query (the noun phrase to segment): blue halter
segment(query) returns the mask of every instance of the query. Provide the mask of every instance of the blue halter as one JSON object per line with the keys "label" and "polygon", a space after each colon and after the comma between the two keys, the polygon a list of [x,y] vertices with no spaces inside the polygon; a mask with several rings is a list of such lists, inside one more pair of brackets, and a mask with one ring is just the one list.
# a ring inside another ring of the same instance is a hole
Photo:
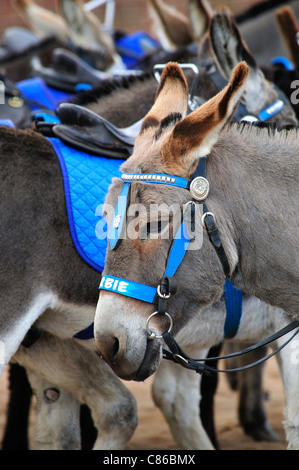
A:
{"label": "blue halter", "polygon": [[[189,180],[180,177],[162,174],[122,174],[121,178],[124,182],[116,207],[108,238],[111,249],[116,248],[121,239],[126,213],[128,197],[130,188],[133,181],[148,183],[164,184],[187,189],[190,184]],[[150,303],[157,303],[157,288],[113,276],[103,275],[99,288],[101,290],[106,290],[130,297]],[[186,220],[183,220],[172,243],[171,249],[169,253],[166,269],[163,277],[173,277],[185,255],[192,237],[186,225]]]}
{"label": "blue halter", "polygon": [[[101,281],[99,288],[101,290],[106,290],[130,297],[150,303],[156,303],[157,299],[157,288],[125,279],[120,278],[108,275],[103,275]],[[189,230],[187,229],[185,220],[183,220],[177,232],[172,244],[163,278],[169,277],[173,277],[175,273],[182,261],[185,255],[192,237]],[[124,203],[115,208],[120,208],[125,211],[126,207]],[[113,238],[112,243],[114,248],[119,239]],[[123,191],[127,193],[128,189],[123,187]],[[116,214],[114,220],[120,213],[115,211]],[[109,236],[109,242],[111,246],[111,240]],[[112,234],[116,234],[114,230]],[[121,218],[124,218],[123,213]]]}
{"label": "blue halter", "polygon": [[[152,184],[163,184],[190,190],[193,200],[189,202],[195,207],[195,201],[204,205],[204,219],[210,219],[206,225],[210,239],[222,263],[225,274],[229,276],[229,265],[216,228],[213,214],[208,212],[204,203],[209,191],[209,185],[205,177],[206,157],[200,159],[197,169],[190,180],[176,176],[161,174],[132,174],[124,173],[121,177],[124,183],[118,200],[109,233],[109,243],[111,249],[116,249],[122,237],[130,188],[133,181]],[[184,258],[193,235],[188,221],[184,218],[174,237],[168,257],[166,268],[161,283],[157,288],[125,279],[105,274],[102,278],[99,289],[113,292],[149,303],[157,305],[158,309],[156,313],[165,313],[165,300],[176,291],[173,277]],[[224,333],[227,338],[234,335],[238,328],[242,309],[235,307],[234,300],[227,303],[228,312]],[[226,293],[234,287],[227,278]],[[241,301],[239,293],[237,301]],[[230,309],[233,315],[229,314]]]}

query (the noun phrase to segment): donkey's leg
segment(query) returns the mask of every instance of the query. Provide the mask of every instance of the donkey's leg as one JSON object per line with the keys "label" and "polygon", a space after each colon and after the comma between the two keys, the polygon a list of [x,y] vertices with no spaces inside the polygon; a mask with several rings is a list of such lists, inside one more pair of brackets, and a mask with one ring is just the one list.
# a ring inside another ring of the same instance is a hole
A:
{"label": "donkey's leg", "polygon": [[135,398],[115,375],[107,364],[94,352],[84,348],[74,340],[62,340],[44,332],[42,337],[28,349],[20,347],[15,359],[29,369],[34,368],[42,378],[73,394],[79,402],[87,404],[90,408],[95,426],[98,430],[98,435],[94,449],[119,449],[123,448],[133,433],[137,424],[137,416]]}
{"label": "donkey's leg", "polygon": [[[274,442],[280,440],[268,421],[264,404],[265,396],[265,392],[263,388],[263,377],[264,365],[262,364],[240,373],[239,380],[239,406],[238,410],[240,423],[246,434],[250,435],[255,441],[265,441]],[[242,356],[238,358],[238,366],[244,366],[250,362],[254,362],[266,356],[267,348],[262,348],[262,349],[249,353],[246,359]]]}
{"label": "donkey's leg", "polygon": [[[284,386],[286,399],[286,406],[284,412],[285,419],[284,422],[284,426],[289,450],[299,450],[299,402],[298,398],[299,388],[299,334],[285,347],[276,355],[282,378]],[[287,335],[283,338],[280,338],[277,342],[277,346],[281,346],[287,339]]]}
{"label": "donkey's leg", "polygon": [[50,383],[42,378],[33,369],[27,369],[28,378],[36,397],[36,417],[33,448],[37,450],[76,450],[81,448],[80,423],[80,403],[72,394],[60,388],[53,387],[53,382]]}
{"label": "donkey's leg", "polygon": [[[199,376],[195,373],[169,361],[162,361],[154,377],[152,389],[152,393],[155,404],[160,408],[166,419],[169,425],[174,438],[183,449],[204,450],[212,450],[213,446],[201,422],[199,415],[200,392],[199,391]],[[204,358],[207,351],[197,352]]]}
{"label": "donkey's leg", "polygon": [[[202,375],[200,382],[200,391],[201,395],[200,408],[200,418],[205,429],[215,449],[219,449],[219,445],[216,432],[214,415],[215,395],[217,390],[218,382],[218,374],[213,374],[212,377],[206,375]],[[211,348],[210,349],[207,357],[211,358],[219,356],[222,348],[222,343],[218,344],[218,345]],[[208,361],[208,365],[211,367],[218,368],[218,360]]]}
{"label": "donkey's leg", "polygon": [[[228,380],[234,390],[236,388],[239,394],[238,401],[238,411],[240,424],[244,430],[245,433],[257,441],[266,441],[273,442],[279,440],[277,435],[272,428],[268,421],[264,404],[265,393],[263,387],[263,374],[264,368],[262,364],[253,368],[238,373],[233,373],[231,379],[228,373]],[[264,357],[267,352],[267,348],[262,348],[246,355],[231,359],[226,359],[226,367],[229,368],[241,367],[258,360]],[[240,351],[245,344],[237,341],[225,342],[225,353]]]}
{"label": "donkey's leg", "polygon": [[10,364],[9,369],[9,393],[10,393],[4,433],[2,443],[2,450],[28,450],[28,428],[29,412],[32,394],[32,390],[28,381],[25,369],[17,364]]}

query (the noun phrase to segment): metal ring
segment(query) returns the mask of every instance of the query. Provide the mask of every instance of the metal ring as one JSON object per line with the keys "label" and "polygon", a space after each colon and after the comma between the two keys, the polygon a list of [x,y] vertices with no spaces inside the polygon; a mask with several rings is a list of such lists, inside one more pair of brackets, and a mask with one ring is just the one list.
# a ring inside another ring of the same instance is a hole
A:
{"label": "metal ring", "polygon": [[159,296],[160,297],[164,299],[166,299],[170,298],[171,294],[170,293],[168,294],[162,294],[161,291],[161,287],[159,284],[157,287],[157,292]]}
{"label": "metal ring", "polygon": [[216,222],[216,218],[214,214],[215,213],[209,212],[207,212],[203,214],[202,219],[202,224],[204,228],[206,228],[205,221],[206,216],[208,216],[208,215],[212,217],[214,221],[215,224]]}
{"label": "metal ring", "polygon": [[[160,339],[164,337],[161,335],[159,335],[149,330],[149,325],[150,319],[154,316],[158,314],[158,312],[156,311],[150,315],[147,320],[146,325],[146,330],[149,336],[149,338],[154,339]],[[165,315],[168,317],[170,324],[168,331],[168,333],[170,333],[172,329],[173,325],[173,321],[170,315],[166,312],[165,311]]]}

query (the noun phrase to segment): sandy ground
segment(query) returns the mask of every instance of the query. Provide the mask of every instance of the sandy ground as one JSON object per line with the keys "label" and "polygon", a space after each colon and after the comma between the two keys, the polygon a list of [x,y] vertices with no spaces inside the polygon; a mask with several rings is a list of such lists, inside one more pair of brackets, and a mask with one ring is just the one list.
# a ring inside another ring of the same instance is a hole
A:
{"label": "sandy ground", "polygon": [[[279,442],[272,443],[262,442],[256,442],[244,434],[238,423],[237,410],[237,394],[229,389],[224,373],[220,375],[216,401],[216,427],[221,450],[286,450],[286,444],[282,422],[283,418],[283,410],[285,402],[283,390],[275,359],[271,358],[266,365],[265,370],[264,385],[265,391],[269,394],[269,398],[265,404],[270,424],[281,439]],[[135,450],[181,450],[173,439],[162,413],[154,406],[151,396],[151,378],[144,383],[126,382],[126,384],[134,394],[138,404],[139,424],[132,438],[128,444],[126,449]],[[0,381],[0,443],[3,433],[8,394],[7,389],[7,376],[5,372]],[[34,422],[34,412],[31,416],[31,429]]]}

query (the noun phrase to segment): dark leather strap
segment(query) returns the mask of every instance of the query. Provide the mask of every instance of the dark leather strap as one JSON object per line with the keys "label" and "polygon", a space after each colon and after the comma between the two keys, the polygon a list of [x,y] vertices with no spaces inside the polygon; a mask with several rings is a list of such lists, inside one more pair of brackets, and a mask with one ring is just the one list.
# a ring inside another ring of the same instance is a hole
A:
{"label": "dark leather strap", "polygon": [[226,277],[229,277],[230,273],[230,268],[226,254],[220,238],[219,232],[217,226],[216,226],[214,217],[208,214],[205,218],[205,226],[210,240],[220,260]]}
{"label": "dark leather strap", "polygon": [[[295,320],[274,334],[248,348],[231,354],[221,356],[196,359],[192,358],[185,353],[171,335],[170,333],[166,332],[162,335],[164,340],[170,351],[163,349],[163,358],[167,359],[180,364],[184,367],[197,372],[209,375],[213,373],[222,372],[235,372],[249,369],[264,362],[268,359],[276,354],[288,344],[299,332],[299,321]],[[218,369],[208,366],[205,362],[236,357],[246,354],[265,346],[290,332],[294,330],[296,329],[292,336],[287,339],[283,344],[274,351],[268,355],[255,362],[239,368],[231,369]]]}

